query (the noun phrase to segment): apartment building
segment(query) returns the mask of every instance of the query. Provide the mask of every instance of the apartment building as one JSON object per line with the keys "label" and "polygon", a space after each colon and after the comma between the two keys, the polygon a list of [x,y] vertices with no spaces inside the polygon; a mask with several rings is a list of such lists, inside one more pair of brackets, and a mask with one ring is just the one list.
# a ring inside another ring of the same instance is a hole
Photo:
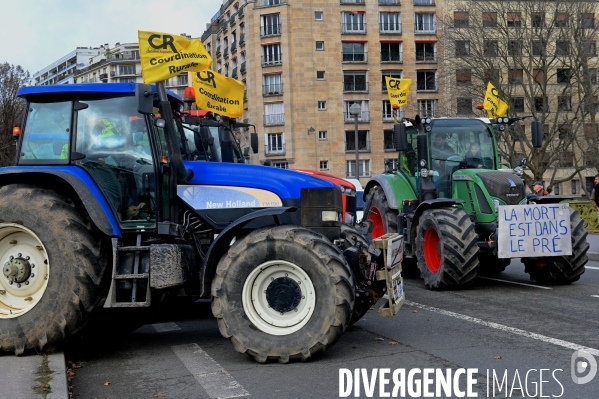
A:
{"label": "apartment building", "polygon": [[32,83],[34,85],[39,85],[62,84],[74,83],[76,73],[78,69],[84,67],[87,63],[90,57],[97,56],[100,52],[100,48],[77,47],[77,48],[39,71],[33,74]]}
{"label": "apartment building", "polygon": [[[393,114],[385,88],[385,76],[413,79],[409,104],[400,110],[402,115],[445,115],[439,108],[444,102],[441,91],[443,75],[438,70],[443,50],[437,35],[437,16],[443,12],[439,1],[429,0],[333,0],[314,1],[260,0],[249,2],[228,0],[223,3],[202,37],[202,41],[213,57],[213,69],[244,82],[247,94],[243,119],[255,125],[260,134],[260,153],[252,156],[252,163],[270,162],[273,166],[285,168],[306,168],[327,171],[341,177],[356,178],[355,122],[357,117],[359,177],[364,184],[370,176],[384,171],[386,162],[393,166],[398,158],[392,143]],[[356,117],[349,112],[354,103],[361,107]]]}

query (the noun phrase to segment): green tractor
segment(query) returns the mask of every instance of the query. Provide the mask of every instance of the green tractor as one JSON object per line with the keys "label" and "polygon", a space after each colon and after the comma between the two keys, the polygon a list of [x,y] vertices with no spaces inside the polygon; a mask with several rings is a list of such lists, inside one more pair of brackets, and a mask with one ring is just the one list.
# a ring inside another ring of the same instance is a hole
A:
{"label": "green tractor", "polygon": [[[421,118],[417,116],[394,126],[394,144],[399,153],[396,168],[387,167],[384,173],[373,177],[366,185],[364,215],[372,226],[372,237],[376,238],[385,234],[397,232],[404,235],[404,270],[418,270],[428,289],[454,289],[466,286],[478,275],[494,275],[504,270],[512,258],[520,257],[530,278],[544,284],[564,284],[576,281],[585,270],[589,245],[586,240],[587,233],[577,212],[566,205],[560,204],[568,215],[562,217],[570,220],[571,255],[541,254],[526,251],[519,257],[517,252],[506,255],[499,250],[509,239],[513,229],[506,235],[500,224],[500,212],[510,206],[526,206],[527,215],[535,207],[557,207],[557,203],[570,199],[563,196],[527,196],[522,175],[526,159],[513,169],[507,164],[499,162],[495,129],[502,131],[509,125],[526,117],[488,119],[484,118]],[[535,120],[531,124],[534,147],[541,147],[541,123]],[[555,226],[558,221],[549,221],[544,225]]]}

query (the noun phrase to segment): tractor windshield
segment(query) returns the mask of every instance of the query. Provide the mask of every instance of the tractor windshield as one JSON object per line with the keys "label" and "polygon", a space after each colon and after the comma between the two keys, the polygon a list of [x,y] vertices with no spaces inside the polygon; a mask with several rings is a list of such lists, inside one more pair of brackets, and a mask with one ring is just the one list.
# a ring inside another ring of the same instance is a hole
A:
{"label": "tractor windshield", "polygon": [[230,162],[235,163],[239,162],[243,163],[244,159],[238,144],[233,134],[227,129],[216,127],[205,127],[206,132],[210,131],[210,135],[213,140],[210,144],[206,139],[201,137],[200,128],[195,126],[187,125],[183,125],[187,127],[184,129],[192,160],[199,161],[226,162]]}
{"label": "tractor windshield", "polygon": [[430,163],[435,172],[435,180],[441,197],[451,197],[451,177],[455,170],[468,168],[477,169],[496,169],[496,152],[492,133],[486,123],[479,119],[467,119],[449,118],[447,119],[433,119],[432,124],[432,129],[429,135]]}

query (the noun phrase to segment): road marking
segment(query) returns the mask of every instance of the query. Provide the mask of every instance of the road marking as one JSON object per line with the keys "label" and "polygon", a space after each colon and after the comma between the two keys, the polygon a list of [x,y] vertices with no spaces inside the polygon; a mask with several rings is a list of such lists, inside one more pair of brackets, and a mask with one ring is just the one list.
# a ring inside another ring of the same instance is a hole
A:
{"label": "road marking", "polygon": [[190,344],[170,347],[189,371],[202,386],[210,397],[222,399],[241,397],[250,395],[233,377],[196,344]]}
{"label": "road marking", "polygon": [[162,323],[152,324],[152,325],[157,332],[166,332],[170,331],[181,330],[181,329],[176,323],[172,322],[168,322],[166,323]]}
{"label": "road marking", "polygon": [[599,267],[587,266],[584,267],[587,269],[599,270]]}
{"label": "road marking", "polygon": [[519,329],[480,319],[425,305],[409,301],[406,301],[406,305],[417,307],[421,309],[430,311],[444,315],[471,322],[492,328],[507,332],[548,343],[574,350],[582,350],[595,356],[599,356],[599,349],[595,349],[566,341]]}
{"label": "road marking", "polygon": [[529,284],[511,281],[499,279],[492,278],[480,276],[478,276],[478,278],[483,279],[502,282],[508,283],[521,285],[526,286],[543,289],[547,289],[551,290],[552,289],[551,287],[547,287]]}
{"label": "road marking", "polygon": [[590,295],[593,297],[599,298],[599,295]]}

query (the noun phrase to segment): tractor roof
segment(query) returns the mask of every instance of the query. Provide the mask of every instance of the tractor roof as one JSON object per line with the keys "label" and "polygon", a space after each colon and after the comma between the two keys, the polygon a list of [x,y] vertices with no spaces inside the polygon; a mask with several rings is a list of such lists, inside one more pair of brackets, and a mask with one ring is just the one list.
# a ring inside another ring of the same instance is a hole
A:
{"label": "tractor roof", "polygon": [[[113,94],[117,95],[122,94],[135,93],[136,83],[89,83],[85,84],[64,84],[54,85],[32,86],[27,86],[19,88],[17,95],[28,99],[45,100],[52,98],[59,100],[68,97],[73,97],[73,94],[82,94],[94,97],[104,97]],[[174,92],[167,90],[167,94],[171,102],[182,102],[182,99]],[[151,85],[154,89],[156,85]]]}

